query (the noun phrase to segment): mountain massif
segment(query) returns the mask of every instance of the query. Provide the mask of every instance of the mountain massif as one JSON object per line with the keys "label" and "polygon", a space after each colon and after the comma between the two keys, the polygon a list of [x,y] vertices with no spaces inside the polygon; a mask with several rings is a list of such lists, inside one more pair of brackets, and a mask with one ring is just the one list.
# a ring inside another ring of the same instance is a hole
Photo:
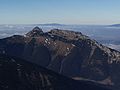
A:
{"label": "mountain massif", "polygon": [[91,81],[95,83],[98,83],[112,87],[115,90],[119,90],[120,88],[120,52],[117,51],[109,48],[98,43],[97,41],[93,40],[79,32],[70,31],[66,30],[53,29],[48,32],[43,32],[39,27],[35,27],[34,29],[23,36],[19,35],[16,35],[3,39],[0,40],[0,53],[6,55],[23,59],[25,60],[36,64],[63,75],[74,79],[77,80],[84,80]]}

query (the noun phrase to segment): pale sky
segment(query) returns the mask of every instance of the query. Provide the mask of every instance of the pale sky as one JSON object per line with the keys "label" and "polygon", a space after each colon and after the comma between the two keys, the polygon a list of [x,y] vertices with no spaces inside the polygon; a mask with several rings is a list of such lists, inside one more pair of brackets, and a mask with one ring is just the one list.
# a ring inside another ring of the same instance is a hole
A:
{"label": "pale sky", "polygon": [[49,23],[53,23],[70,24],[113,24],[120,23],[120,0],[0,0],[0,24],[32,24]]}

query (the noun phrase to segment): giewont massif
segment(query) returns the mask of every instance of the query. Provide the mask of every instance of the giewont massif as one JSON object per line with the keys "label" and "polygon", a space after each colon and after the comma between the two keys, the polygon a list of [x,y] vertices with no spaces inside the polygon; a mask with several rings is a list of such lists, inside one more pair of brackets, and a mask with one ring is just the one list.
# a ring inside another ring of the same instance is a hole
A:
{"label": "giewont massif", "polygon": [[54,29],[48,32],[43,32],[39,27],[35,27],[32,31],[28,32],[25,36],[16,35],[3,39],[0,40],[0,53],[6,55],[23,59],[41,66],[51,70],[68,77],[72,78],[76,80],[84,80],[102,84],[107,86],[110,87],[115,90],[120,89],[120,74],[119,70],[120,68],[120,52],[117,51],[109,48],[100,44],[94,40],[92,40],[88,37],[79,32],[76,32],[64,30]]}

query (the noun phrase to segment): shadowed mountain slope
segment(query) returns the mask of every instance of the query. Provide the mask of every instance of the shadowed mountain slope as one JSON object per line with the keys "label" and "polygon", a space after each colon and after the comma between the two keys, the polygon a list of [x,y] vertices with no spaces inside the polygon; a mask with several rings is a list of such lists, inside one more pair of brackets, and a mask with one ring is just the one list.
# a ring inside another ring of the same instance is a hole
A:
{"label": "shadowed mountain slope", "polygon": [[84,81],[76,81],[71,79],[55,73],[54,72],[41,67],[35,64],[30,63],[21,59],[12,57],[9,57],[5,55],[0,55],[0,90],[109,90],[104,88],[99,85],[90,82]]}

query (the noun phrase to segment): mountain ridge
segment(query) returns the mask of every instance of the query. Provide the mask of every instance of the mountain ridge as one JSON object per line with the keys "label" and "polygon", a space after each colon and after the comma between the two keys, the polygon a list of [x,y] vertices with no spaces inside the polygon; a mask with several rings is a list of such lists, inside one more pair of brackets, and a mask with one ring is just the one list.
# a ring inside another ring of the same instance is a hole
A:
{"label": "mountain ridge", "polygon": [[[0,40],[0,52],[8,55],[13,56],[19,57],[33,63],[35,63],[42,66],[61,74],[69,77],[78,79],[82,77],[89,80],[93,80],[97,82],[101,82],[106,85],[110,85],[114,88],[120,88],[119,77],[120,74],[118,69],[120,64],[120,52],[117,51],[113,49],[111,49],[98,43],[97,41],[93,40],[79,32],[70,31],[66,30],[53,29],[53,30],[44,33],[44,32],[40,33],[39,35],[34,32],[29,32],[28,31],[29,35],[23,36],[14,36],[3,39]],[[40,31],[41,32],[41,28]]]}

